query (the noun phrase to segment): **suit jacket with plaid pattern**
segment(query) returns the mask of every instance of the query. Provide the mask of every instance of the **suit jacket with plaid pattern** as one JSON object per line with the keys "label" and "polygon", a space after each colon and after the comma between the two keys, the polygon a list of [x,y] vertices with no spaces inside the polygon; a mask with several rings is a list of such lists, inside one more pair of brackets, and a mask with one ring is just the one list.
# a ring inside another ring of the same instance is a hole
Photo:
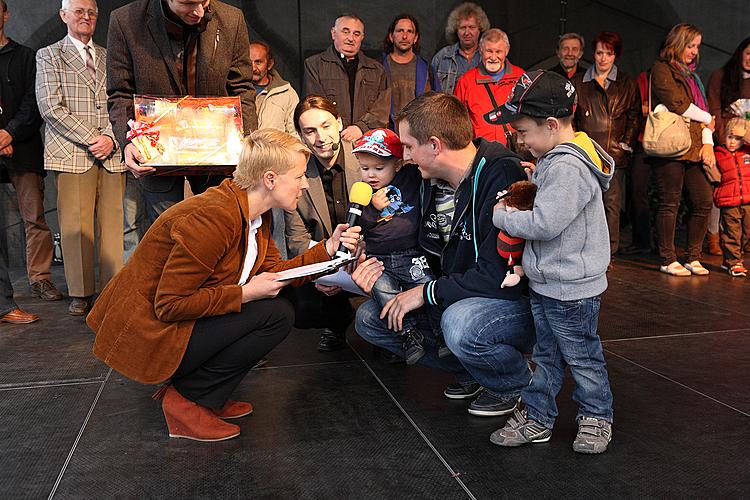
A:
{"label": "suit jacket with plaid pattern", "polygon": [[121,163],[107,109],[106,78],[106,49],[95,44],[96,81],[92,81],[83,59],[71,39],[67,36],[61,40],[38,51],[36,58],[37,64],[36,91],[39,110],[45,124],[44,141],[45,145],[44,158],[45,169],[70,173],[85,173],[98,161],[88,149],[90,142],[99,135],[106,135],[112,138],[116,145],[109,157],[101,163],[109,172],[124,172],[126,167]]}

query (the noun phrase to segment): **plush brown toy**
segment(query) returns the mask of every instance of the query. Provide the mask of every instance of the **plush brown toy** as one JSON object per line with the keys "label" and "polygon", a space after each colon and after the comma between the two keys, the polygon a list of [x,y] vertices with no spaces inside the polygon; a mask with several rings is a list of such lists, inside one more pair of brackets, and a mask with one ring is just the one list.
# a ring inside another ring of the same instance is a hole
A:
{"label": "plush brown toy", "polygon": [[[508,269],[506,276],[501,284],[501,288],[516,286],[524,275],[522,266],[515,263],[522,257],[525,239],[513,237],[501,230],[498,235],[497,245],[498,253],[504,258],[508,259]],[[506,211],[528,210],[532,209],[537,189],[536,185],[528,181],[517,181],[510,186],[508,190],[498,193],[498,200],[504,200]]]}

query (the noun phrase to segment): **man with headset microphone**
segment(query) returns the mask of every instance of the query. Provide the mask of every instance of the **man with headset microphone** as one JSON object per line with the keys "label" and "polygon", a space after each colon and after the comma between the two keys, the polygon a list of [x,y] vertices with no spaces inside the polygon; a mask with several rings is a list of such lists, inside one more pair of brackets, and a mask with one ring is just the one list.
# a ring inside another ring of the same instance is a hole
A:
{"label": "man with headset microphone", "polygon": [[[308,249],[310,242],[330,237],[337,224],[347,222],[347,214],[352,186],[361,178],[358,162],[352,153],[352,143],[342,140],[341,133],[343,125],[339,111],[333,102],[323,96],[311,95],[303,99],[294,110],[294,124],[301,138],[311,151],[306,174],[310,187],[304,192],[295,211],[285,213],[285,234],[289,258],[299,255]],[[346,346],[345,333],[354,316],[354,311],[349,302],[351,295],[336,287],[314,284],[308,284],[294,290],[294,296],[290,297],[296,307],[296,328],[322,328],[318,350],[323,352],[339,350]]]}

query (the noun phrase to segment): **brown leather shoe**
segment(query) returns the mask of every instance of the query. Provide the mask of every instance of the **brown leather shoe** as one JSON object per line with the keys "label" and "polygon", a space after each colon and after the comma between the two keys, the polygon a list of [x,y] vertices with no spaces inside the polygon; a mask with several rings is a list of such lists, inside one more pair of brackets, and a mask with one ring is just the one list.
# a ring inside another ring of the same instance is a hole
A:
{"label": "brown leather shoe", "polygon": [[27,324],[35,322],[39,320],[39,316],[35,314],[29,313],[17,308],[7,313],[0,318],[0,322],[4,322],[14,324]]}
{"label": "brown leather shoe", "polygon": [[68,310],[70,315],[75,316],[85,316],[91,308],[92,301],[92,297],[72,297],[72,300],[69,306]]}
{"label": "brown leather shoe", "polygon": [[46,301],[57,301],[63,298],[62,294],[49,279],[43,279],[33,282],[30,286],[32,296],[39,298]]}
{"label": "brown leather shoe", "polygon": [[245,402],[231,400],[227,400],[224,406],[219,410],[212,410],[215,415],[223,419],[234,419],[246,416],[247,415],[252,414],[253,410],[252,404]]}
{"label": "brown leather shoe", "polygon": [[226,422],[216,416],[212,410],[192,402],[180,395],[174,387],[170,385],[166,389],[162,402],[162,408],[168,428],[170,437],[212,442],[225,440],[233,438],[240,434],[240,427]]}

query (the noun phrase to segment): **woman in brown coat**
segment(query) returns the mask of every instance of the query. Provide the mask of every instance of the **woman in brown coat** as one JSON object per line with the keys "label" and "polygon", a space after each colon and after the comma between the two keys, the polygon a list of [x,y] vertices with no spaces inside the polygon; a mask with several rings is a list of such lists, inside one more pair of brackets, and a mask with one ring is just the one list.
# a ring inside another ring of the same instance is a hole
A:
{"label": "woman in brown coat", "polygon": [[[659,251],[662,261],[661,271],[674,276],[706,275],[708,271],[700,264],[701,247],[707,230],[708,218],[712,204],[712,189],[703,172],[702,163],[715,164],[712,135],[714,121],[708,110],[705,93],[701,80],[695,72],[701,40],[701,31],[691,24],[680,24],[673,27],[668,34],[658,59],[651,69],[651,90],[653,107],[662,104],[670,111],[688,119],[692,144],[689,150],[679,158],[652,159],[653,172],[660,198],[656,220]],[[688,217],[688,238],[686,262],[684,266],[677,260],[674,241],[678,209],[683,188],[686,188],[691,207]]]}
{"label": "woman in brown coat", "polygon": [[[255,363],[284,339],[293,326],[294,312],[288,301],[276,296],[288,281],[276,281],[278,271],[331,259],[340,242],[353,250],[359,238],[358,229],[339,225],[330,239],[323,241],[292,260],[282,261],[270,235],[270,208],[294,210],[303,189],[307,188],[305,173],[309,151],[296,137],[269,129],[253,132],[246,138],[233,179],[170,208],[154,223],[124,268],[115,276],[100,295],[86,321],[96,334],[94,353],[111,367],[137,382],[152,384],[168,381],[163,394],[162,406],[170,436],[206,441],[225,440],[239,435],[239,427],[221,419],[239,418],[252,412],[251,404],[228,399],[230,395]],[[300,278],[290,283],[297,286],[306,280]]]}

